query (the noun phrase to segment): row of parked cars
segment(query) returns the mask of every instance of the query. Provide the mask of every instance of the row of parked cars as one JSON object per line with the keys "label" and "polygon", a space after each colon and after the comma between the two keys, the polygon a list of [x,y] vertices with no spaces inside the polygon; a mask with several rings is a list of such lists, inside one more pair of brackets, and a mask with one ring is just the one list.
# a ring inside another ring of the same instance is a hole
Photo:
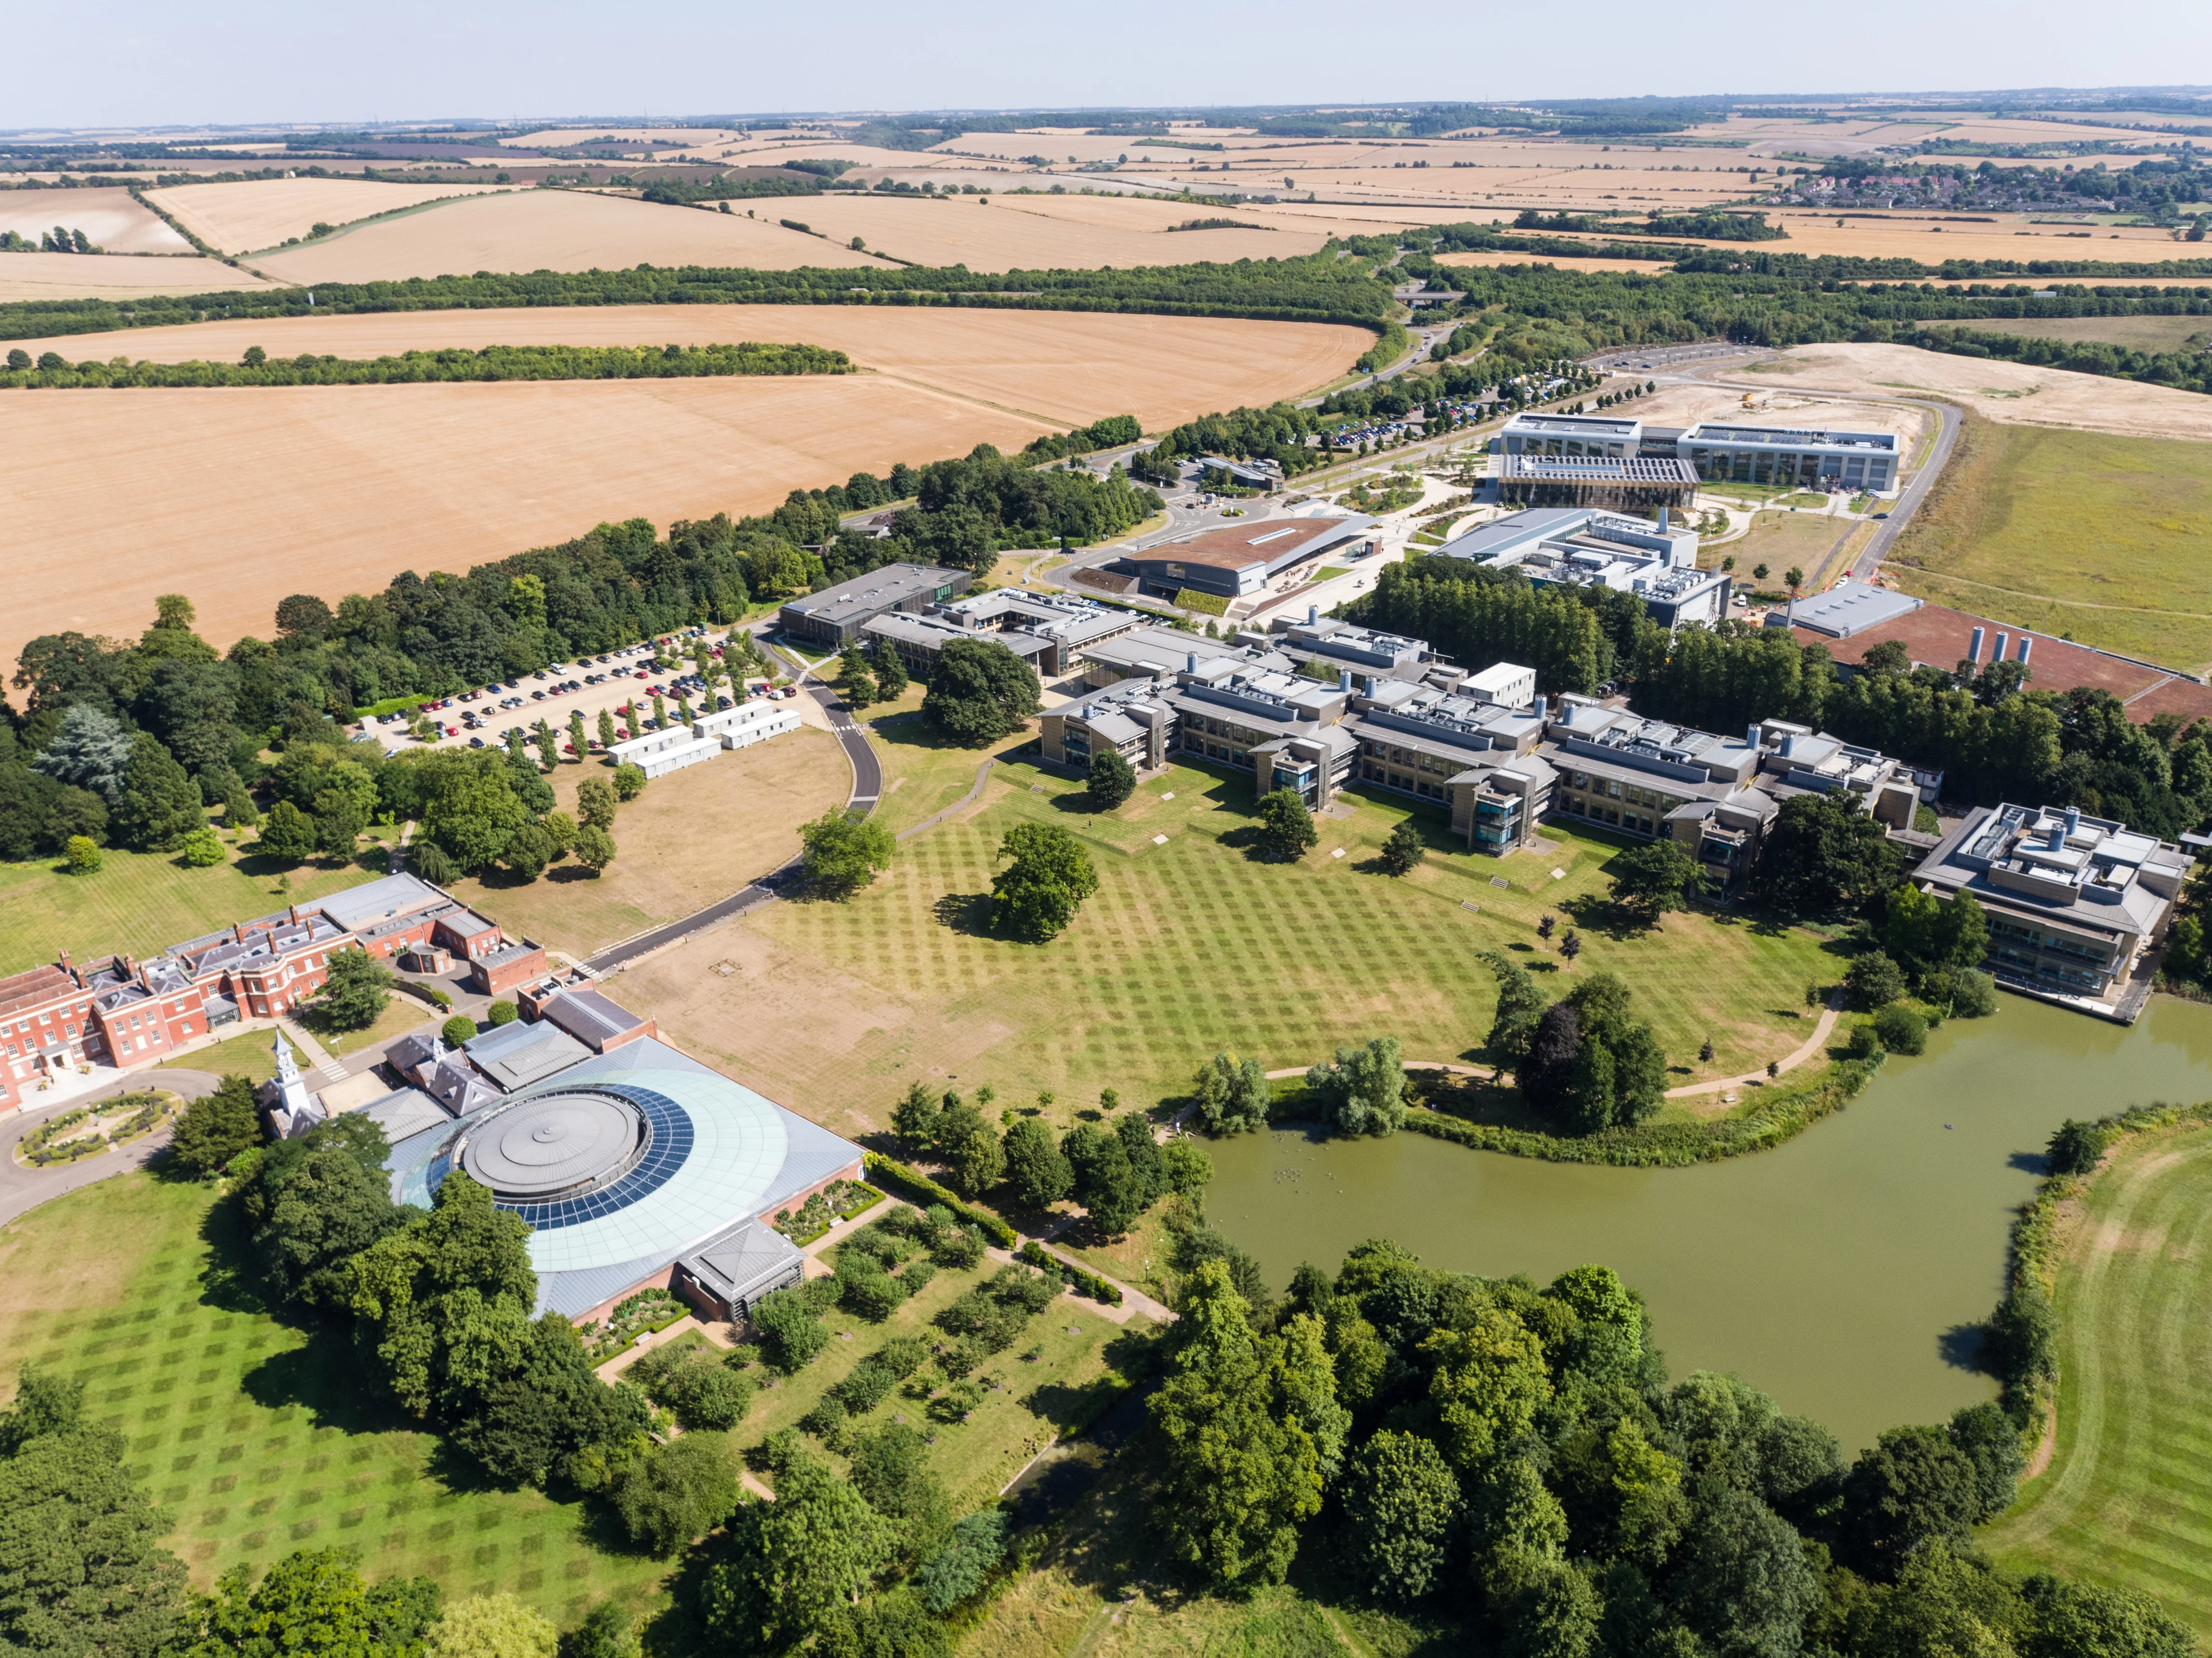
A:
{"label": "row of parked cars", "polygon": [[[562,694],[574,693],[623,677],[646,677],[646,669],[626,659],[654,655],[657,645],[648,642],[580,659],[573,666],[560,664],[511,682],[502,682],[423,703],[414,714],[395,713],[374,716],[375,724],[410,726],[419,714],[433,717],[446,737],[486,730],[492,722],[486,716],[495,711],[511,712]],[[495,697],[498,699],[482,707],[462,706],[456,724],[446,720],[458,706],[478,704]],[[703,689],[696,674],[684,676],[678,683]],[[705,630],[695,628],[669,637],[701,637]],[[590,671],[586,665],[604,665],[605,671]],[[481,737],[471,740],[471,747],[484,747]]]}

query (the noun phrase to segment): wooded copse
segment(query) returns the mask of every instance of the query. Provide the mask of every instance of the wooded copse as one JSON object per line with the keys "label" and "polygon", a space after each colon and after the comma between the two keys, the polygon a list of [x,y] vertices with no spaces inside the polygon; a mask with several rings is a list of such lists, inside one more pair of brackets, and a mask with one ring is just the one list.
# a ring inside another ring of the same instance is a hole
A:
{"label": "wooded copse", "polygon": [[843,374],[855,372],[846,353],[810,344],[746,343],[660,347],[492,346],[419,350],[364,360],[312,354],[273,358],[254,346],[235,364],[196,360],[170,363],[118,360],[70,362],[51,349],[34,361],[20,347],[8,352],[0,386],[17,389],[321,386],[440,382]]}

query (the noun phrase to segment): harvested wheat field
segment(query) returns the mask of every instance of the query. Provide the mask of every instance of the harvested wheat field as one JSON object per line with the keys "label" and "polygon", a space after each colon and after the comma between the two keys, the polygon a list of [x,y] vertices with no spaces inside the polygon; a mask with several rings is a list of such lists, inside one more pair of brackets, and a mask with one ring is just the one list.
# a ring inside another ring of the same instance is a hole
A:
{"label": "harvested wheat field", "polygon": [[[1152,430],[1200,413],[1297,394],[1334,378],[1372,338],[1364,330],[1225,319],[864,307],[678,307],[402,313],[204,325],[100,337],[103,356],[142,337],[173,345],[177,356],[234,355],[252,343],[280,355],[312,349],[363,355],[412,344],[708,339],[806,340],[844,349],[882,372],[836,377],[23,392],[0,397],[0,446],[12,459],[11,569],[21,599],[0,629],[0,662],[11,662],[26,637],[59,629],[136,634],[157,593],[187,586],[211,640],[267,631],[275,603],[289,592],[374,590],[403,569],[452,571],[635,514],[667,521],[772,507],[792,489],[842,482],[853,472],[962,454],[983,441],[1012,451],[1043,430],[1129,411]],[[109,550],[101,583],[76,580],[87,545]],[[132,457],[131,488],[117,489],[106,457]]]}
{"label": "harvested wheat field", "polygon": [[2079,373],[1930,352],[1898,345],[1842,343],[1801,346],[1732,374],[1775,377],[1792,392],[1832,389],[1875,394],[1936,395],[1996,422],[2103,431],[2134,435],[2212,440],[2212,398],[2173,389]]}
{"label": "harvested wheat field", "polygon": [[1175,232],[1168,227],[1198,216],[1247,217],[1231,211],[1200,213],[1186,205],[1164,212],[1162,203],[1101,197],[1081,198],[1092,216],[1087,222],[1030,208],[1034,197],[897,197],[842,195],[807,200],[789,210],[842,247],[857,235],[868,248],[912,264],[945,267],[961,264],[979,273],[1024,270],[1120,268],[1301,255],[1318,251],[1326,238],[1318,229],[1215,229]]}
{"label": "harvested wheat field", "polygon": [[408,185],[368,180],[305,177],[183,185],[148,192],[150,198],[210,245],[231,254],[273,247],[290,238],[307,236],[318,222],[336,226],[436,201],[504,190],[509,186],[466,183]]}
{"label": "harvested wheat field", "polygon": [[852,267],[878,263],[816,238],[780,228],[775,218],[794,214],[790,205],[771,202],[758,218],[706,212],[578,191],[534,189],[465,197],[356,228],[255,260],[256,268],[281,281],[299,283],[393,280],[463,273],[632,268],[640,263],[784,270],[809,265]]}
{"label": "harvested wheat field", "polygon": [[1154,431],[1200,413],[1299,395],[1337,378],[1373,341],[1366,330],[1327,325],[1088,313],[896,307],[668,305],[630,307],[538,307],[363,313],[219,322],[24,342],[25,349],[83,355],[87,337],[97,337],[100,355],[159,361],[235,360],[254,344],[279,357],[309,352],[363,359],[418,349],[509,344],[621,345],[803,341],[846,352],[863,368],[1048,426],[1082,424],[1109,412],[1132,413]]}
{"label": "harvested wheat field", "polygon": [[1662,274],[1672,262],[1655,255],[1653,259],[1562,257],[1506,250],[1462,251],[1437,256],[1437,262],[1446,266],[1473,267],[1544,264],[1563,270],[1639,272],[1648,275]]}
{"label": "harvested wheat field", "polygon": [[33,241],[58,226],[82,232],[91,242],[112,254],[192,254],[191,244],[125,190],[96,188],[53,191],[9,191],[0,195],[0,232],[12,231]]}
{"label": "harvested wheat field", "polygon": [[[271,285],[258,276],[214,259],[194,256],[85,256],[48,253],[0,253],[0,301],[87,298],[117,300],[266,288]],[[70,344],[56,346],[75,360],[87,354],[87,336],[75,336]],[[103,349],[102,358],[114,354]]]}

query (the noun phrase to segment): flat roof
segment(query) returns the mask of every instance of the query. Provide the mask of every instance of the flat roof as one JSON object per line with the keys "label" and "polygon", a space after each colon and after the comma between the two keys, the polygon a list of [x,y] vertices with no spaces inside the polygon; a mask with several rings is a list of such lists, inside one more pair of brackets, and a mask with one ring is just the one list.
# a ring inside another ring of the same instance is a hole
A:
{"label": "flat roof", "polygon": [[927,593],[933,598],[939,590],[962,580],[967,573],[945,568],[902,563],[884,566],[866,574],[783,604],[782,610],[814,619],[838,622],[857,616],[872,615]]}
{"label": "flat roof", "polygon": [[1539,456],[1526,454],[1506,454],[1499,475],[1502,480],[1642,483],[1692,485],[1699,481],[1691,464],[1676,458],[1583,456]]}
{"label": "flat roof", "polygon": [[1699,443],[1747,443],[1783,446],[1877,449],[1894,452],[1900,446],[1895,434],[1701,422],[1684,433],[1680,441],[1692,445]]}
{"label": "flat roof", "polygon": [[598,1048],[629,1030],[639,1028],[645,1021],[599,992],[584,988],[568,988],[543,1006],[542,1018]]}
{"label": "flat roof", "polygon": [[[1839,639],[1918,610],[1924,601],[1917,598],[1855,580],[1846,580],[1826,591],[1799,598],[1787,613],[1790,624]],[[1784,613],[1773,612],[1778,618]]]}
{"label": "flat roof", "polygon": [[1371,528],[1374,519],[1363,514],[1340,517],[1267,519],[1207,531],[1186,541],[1155,547],[1129,556],[1133,560],[1196,563],[1237,570],[1288,562],[1311,551]]}
{"label": "flat roof", "polygon": [[1639,419],[1608,416],[1526,413],[1514,416],[1504,429],[1509,433],[1518,431],[1541,431],[1565,435],[1601,436],[1628,440],[1638,437],[1643,424]]}
{"label": "flat roof", "polygon": [[314,907],[338,926],[349,931],[404,913],[449,902],[444,895],[412,875],[401,873],[385,877],[339,892],[316,902]]}

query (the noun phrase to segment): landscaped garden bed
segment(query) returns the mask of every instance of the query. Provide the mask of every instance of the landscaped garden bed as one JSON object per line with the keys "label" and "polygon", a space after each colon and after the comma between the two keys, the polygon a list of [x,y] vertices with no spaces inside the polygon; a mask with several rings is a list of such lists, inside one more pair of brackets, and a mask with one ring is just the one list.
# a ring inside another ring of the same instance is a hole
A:
{"label": "landscaped garden bed", "polygon": [[774,1227],[795,1245],[802,1248],[824,1234],[839,1221],[866,1212],[884,1199],[884,1193],[863,1182],[839,1181],[811,1196],[798,1211],[779,1211]]}
{"label": "landscaped garden bed", "polygon": [[642,1291],[617,1305],[604,1326],[596,1321],[580,1326],[580,1333],[586,1345],[590,1361],[596,1365],[617,1356],[642,1335],[659,1331],[687,1316],[692,1309],[666,1289],[654,1288]]}
{"label": "landscaped garden bed", "polygon": [[26,1133],[15,1150],[17,1162],[28,1166],[41,1167],[71,1163],[144,1137],[169,1120],[182,1102],[179,1096],[166,1090],[145,1090],[130,1093],[62,1113]]}

